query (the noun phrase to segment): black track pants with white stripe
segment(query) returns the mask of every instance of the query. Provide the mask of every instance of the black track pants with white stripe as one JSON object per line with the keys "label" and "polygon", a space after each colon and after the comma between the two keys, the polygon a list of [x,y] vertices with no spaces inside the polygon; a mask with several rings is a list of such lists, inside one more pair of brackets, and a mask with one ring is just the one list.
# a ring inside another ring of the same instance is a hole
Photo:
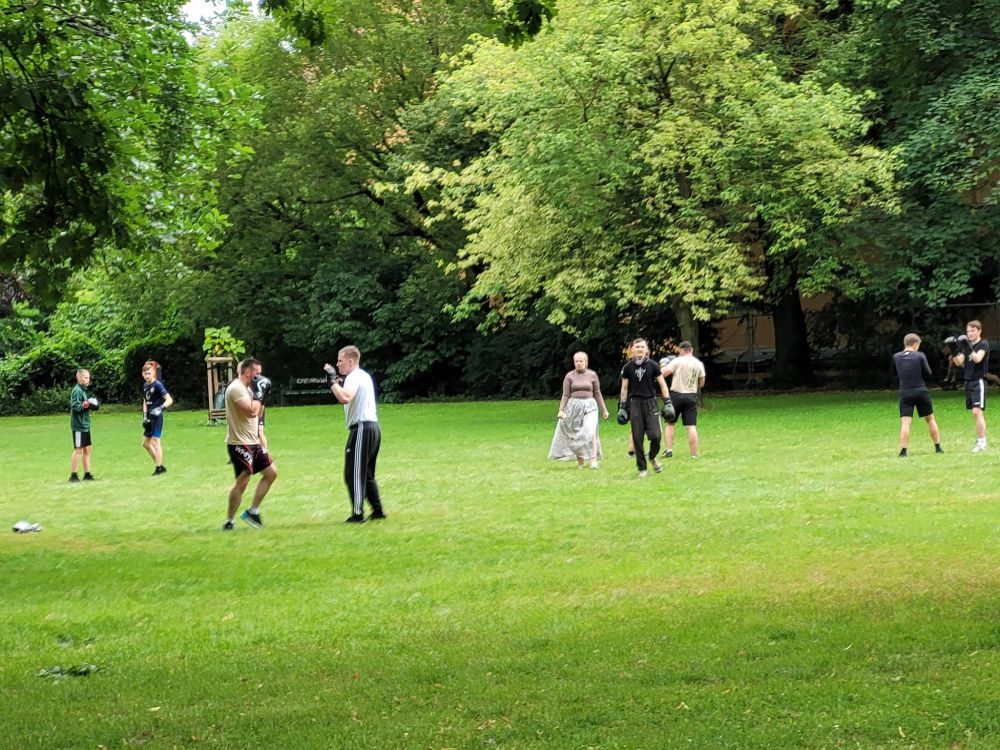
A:
{"label": "black track pants with white stripe", "polygon": [[362,515],[364,510],[364,500],[367,498],[375,515],[383,514],[379,489],[375,477],[376,463],[381,441],[379,422],[365,421],[351,425],[345,453],[344,478],[352,505],[352,515]]}

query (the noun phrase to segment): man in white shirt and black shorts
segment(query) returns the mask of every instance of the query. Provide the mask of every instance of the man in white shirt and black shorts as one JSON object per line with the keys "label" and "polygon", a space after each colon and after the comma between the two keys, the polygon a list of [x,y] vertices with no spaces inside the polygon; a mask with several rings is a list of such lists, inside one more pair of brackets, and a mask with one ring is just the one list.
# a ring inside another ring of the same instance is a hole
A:
{"label": "man in white shirt and black shorts", "polygon": [[676,414],[673,421],[667,420],[665,427],[666,458],[672,457],[676,422],[679,417],[687,431],[690,454],[693,459],[699,459],[699,449],[697,427],[698,393],[704,387],[706,371],[702,362],[693,355],[693,347],[690,341],[685,340],[678,345],[679,355],[671,360],[661,362],[661,372],[664,377],[672,375],[670,390]]}
{"label": "man in white shirt and black shorts", "polygon": [[339,351],[336,368],[328,364],[323,367],[331,378],[331,392],[345,408],[345,417],[349,434],[345,451],[344,478],[352,505],[351,515],[346,519],[346,523],[363,523],[366,519],[364,515],[364,502],[367,498],[372,510],[367,520],[380,520],[386,518],[381,502],[380,492],[375,476],[376,463],[380,447],[381,437],[380,427],[377,419],[375,385],[369,373],[360,368],[360,350],[354,346],[346,346]]}

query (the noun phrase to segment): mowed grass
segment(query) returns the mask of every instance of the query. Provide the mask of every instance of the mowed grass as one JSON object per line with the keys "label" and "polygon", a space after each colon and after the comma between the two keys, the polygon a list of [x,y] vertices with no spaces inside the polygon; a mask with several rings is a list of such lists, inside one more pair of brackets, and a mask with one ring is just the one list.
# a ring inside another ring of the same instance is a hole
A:
{"label": "mowed grass", "polygon": [[[625,453],[625,428],[601,424],[606,459],[599,471],[546,461],[557,402],[384,405],[379,477],[389,519],[381,524],[343,525],[349,510],[342,478],[343,410],[334,406],[270,409],[267,428],[280,477],[262,510],[266,528],[220,532],[231,473],[225,461],[224,428],[204,426],[203,412],[169,413],[165,436],[167,475],[153,479],[136,412],[104,410],[94,418],[94,483],[68,485],[69,417],[0,419],[3,519],[41,522],[43,534],[7,535],[0,547],[0,747],[7,748],[998,748],[1000,740],[1000,440],[984,455],[970,455],[974,429],[959,394],[934,393],[946,454],[934,456],[923,422],[915,424],[909,459],[896,459],[898,420],[891,393],[710,398],[701,416],[702,461],[689,460],[683,439],[663,474],[640,480]],[[88,677],[40,678],[39,670],[88,664],[102,668]]]}

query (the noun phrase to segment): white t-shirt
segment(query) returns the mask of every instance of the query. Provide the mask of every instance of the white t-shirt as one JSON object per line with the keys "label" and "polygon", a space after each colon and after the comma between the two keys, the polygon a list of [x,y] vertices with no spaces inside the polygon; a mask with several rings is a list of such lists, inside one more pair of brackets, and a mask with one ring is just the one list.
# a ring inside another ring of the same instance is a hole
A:
{"label": "white t-shirt", "polygon": [[343,388],[348,391],[355,390],[355,395],[350,402],[344,405],[346,422],[348,427],[362,421],[377,421],[375,393],[374,383],[369,373],[360,368],[357,368],[344,378]]}

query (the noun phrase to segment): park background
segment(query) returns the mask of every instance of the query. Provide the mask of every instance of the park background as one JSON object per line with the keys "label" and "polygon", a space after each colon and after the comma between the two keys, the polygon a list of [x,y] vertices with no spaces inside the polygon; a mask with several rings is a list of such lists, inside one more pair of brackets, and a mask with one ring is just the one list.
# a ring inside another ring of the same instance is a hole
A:
{"label": "park background", "polygon": [[75,367],[90,366],[96,392],[108,401],[136,401],[141,361],[156,359],[172,392],[187,403],[205,404],[204,329],[227,326],[278,382],[314,373],[344,343],[358,344],[386,399],[553,396],[575,350],[586,349],[606,384],[613,382],[631,336],[647,336],[657,356],[685,337],[710,364],[709,388],[890,385],[887,357],[908,330],[920,331],[935,368],[943,367],[939,343],[972,316],[984,318],[986,339],[997,337],[997,202],[1000,86],[997,3],[948,1],[793,2],[713,0],[695,3],[559,0],[418,0],[216,3],[219,14],[198,25],[185,19],[179,2],[8,2],[0,3],[0,262],[0,409],[4,414],[62,411]]}

